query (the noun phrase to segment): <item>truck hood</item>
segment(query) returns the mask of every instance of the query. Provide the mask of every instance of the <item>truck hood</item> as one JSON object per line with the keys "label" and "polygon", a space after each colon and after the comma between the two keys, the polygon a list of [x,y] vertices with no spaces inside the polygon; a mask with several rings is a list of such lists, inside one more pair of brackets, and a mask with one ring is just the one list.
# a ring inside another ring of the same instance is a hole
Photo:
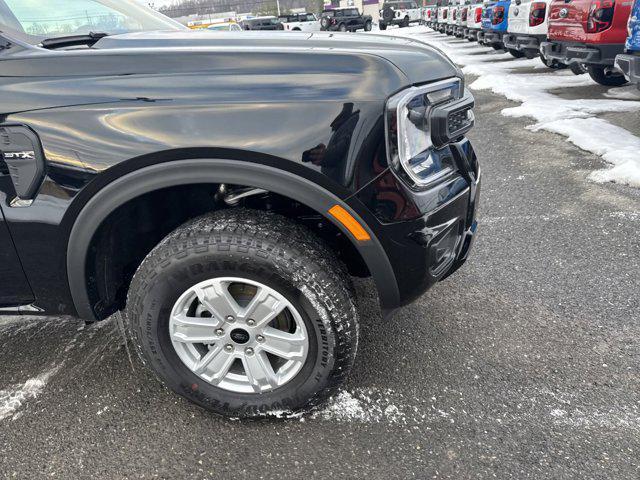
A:
{"label": "truck hood", "polygon": [[[435,47],[419,40],[383,35],[322,32],[226,32],[204,31],[160,31],[156,32],[144,32],[110,36],[102,39],[94,45],[94,49],[100,50],[147,49],[157,52],[170,50],[223,51],[227,52],[234,51],[237,55],[262,53],[269,54],[275,53],[296,55],[307,54],[367,56],[385,60],[400,70],[411,84],[424,83],[454,76],[461,76],[461,72],[445,54]],[[303,71],[305,64],[298,66]]]}

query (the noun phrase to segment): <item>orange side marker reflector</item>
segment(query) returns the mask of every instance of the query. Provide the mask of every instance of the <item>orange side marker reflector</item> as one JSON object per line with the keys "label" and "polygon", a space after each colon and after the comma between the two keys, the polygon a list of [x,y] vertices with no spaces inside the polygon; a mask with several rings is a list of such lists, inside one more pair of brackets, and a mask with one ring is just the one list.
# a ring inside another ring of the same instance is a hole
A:
{"label": "orange side marker reflector", "polygon": [[349,212],[339,205],[334,205],[328,212],[337,220],[359,241],[368,241],[372,239],[367,232]]}

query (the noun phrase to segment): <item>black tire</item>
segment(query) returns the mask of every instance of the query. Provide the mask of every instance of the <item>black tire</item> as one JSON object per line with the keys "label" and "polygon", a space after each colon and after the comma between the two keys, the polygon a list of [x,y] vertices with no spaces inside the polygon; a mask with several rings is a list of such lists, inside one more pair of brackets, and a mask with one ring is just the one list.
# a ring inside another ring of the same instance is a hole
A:
{"label": "black tire", "polygon": [[387,5],[383,8],[382,17],[384,21],[385,21],[385,23],[389,24],[392,22],[395,17],[395,12],[391,6]]}
{"label": "black tire", "polygon": [[[262,417],[274,411],[292,413],[308,410],[320,404],[336,392],[350,370],[356,354],[358,335],[358,318],[352,285],[343,265],[335,256],[312,232],[284,217],[259,211],[240,209],[229,209],[202,216],[180,227],[163,240],[144,260],[132,280],[127,301],[127,316],[134,343],[145,364],[153,370],[164,385],[195,403],[217,414],[236,417]],[[309,338],[308,355],[301,369],[287,384],[261,393],[239,393],[213,386],[192,372],[180,359],[170,339],[169,326],[170,313],[176,300],[193,285],[217,277],[239,277],[267,285],[285,297],[298,311],[304,322]]]}
{"label": "black tire", "polygon": [[379,29],[381,30],[385,30],[387,29],[387,25],[384,23],[380,23],[379,25]]}
{"label": "black tire", "polygon": [[322,17],[320,23],[321,21],[321,26],[323,29],[327,29],[329,26],[329,18],[325,17]]}
{"label": "black tire", "polygon": [[573,74],[574,73],[576,75],[580,75],[586,73],[587,73],[587,69],[581,64],[576,62],[572,62],[574,63],[569,64],[569,68]]}
{"label": "black tire", "polygon": [[525,56],[524,52],[519,51],[514,49],[508,49],[508,53],[509,53],[515,58],[522,58]]}
{"label": "black tire", "polygon": [[410,23],[410,20],[408,16],[405,16],[405,17],[402,22],[400,26],[401,28],[404,27],[409,27]]}
{"label": "black tire", "polygon": [[372,29],[372,22],[370,21],[366,21],[364,27],[364,31],[371,31]]}
{"label": "black tire", "polygon": [[601,85],[606,86],[610,86],[615,87],[624,85],[628,83],[625,77],[622,73],[612,71],[603,66],[595,65],[589,65],[587,69],[590,76],[593,80]]}
{"label": "black tire", "polygon": [[503,50],[503,46],[500,44],[492,43],[491,46],[494,50]]}
{"label": "black tire", "polygon": [[342,23],[340,25],[339,23],[338,30],[341,32],[346,32],[347,30],[346,24]]}

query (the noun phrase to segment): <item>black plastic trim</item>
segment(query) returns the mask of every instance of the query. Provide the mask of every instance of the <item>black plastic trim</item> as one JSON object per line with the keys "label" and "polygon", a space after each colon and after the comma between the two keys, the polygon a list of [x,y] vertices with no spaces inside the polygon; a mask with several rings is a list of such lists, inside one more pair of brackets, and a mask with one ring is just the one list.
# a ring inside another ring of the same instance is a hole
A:
{"label": "black plastic trim", "polygon": [[541,43],[540,48],[541,53],[548,59],[555,59],[567,64],[574,63],[594,64],[598,65],[613,66],[617,54],[623,53],[624,49],[624,44],[598,44],[576,43],[561,41],[548,41]]}
{"label": "black plastic trim", "polygon": [[[192,159],[168,162],[139,169],[112,182],[93,196],[77,217],[72,228],[67,250],[67,271],[70,290],[78,316],[86,320],[98,320],[90,302],[86,279],[86,263],[89,247],[94,234],[102,223],[116,208],[137,197],[146,193],[171,186],[202,183],[223,183],[240,184],[263,189],[289,197],[306,205],[322,214],[340,228],[350,239],[363,258],[376,284],[382,308],[393,308],[398,305],[400,296],[394,272],[384,249],[370,228],[357,213],[338,197],[312,182],[296,175],[275,168],[253,163],[221,159]],[[326,212],[336,204],[342,205],[371,235],[371,241],[361,242],[355,240],[347,230]]]}

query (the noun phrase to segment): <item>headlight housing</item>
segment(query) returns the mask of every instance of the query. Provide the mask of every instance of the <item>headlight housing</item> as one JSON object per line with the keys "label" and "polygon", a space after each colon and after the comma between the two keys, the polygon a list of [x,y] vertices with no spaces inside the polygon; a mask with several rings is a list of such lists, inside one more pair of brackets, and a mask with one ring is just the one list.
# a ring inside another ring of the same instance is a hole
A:
{"label": "headlight housing", "polygon": [[408,180],[410,186],[425,187],[454,173],[457,167],[452,157],[438,150],[465,133],[473,126],[473,96],[465,93],[461,79],[453,78],[418,87],[411,87],[396,94],[388,100],[385,114],[388,159],[391,166]]}

